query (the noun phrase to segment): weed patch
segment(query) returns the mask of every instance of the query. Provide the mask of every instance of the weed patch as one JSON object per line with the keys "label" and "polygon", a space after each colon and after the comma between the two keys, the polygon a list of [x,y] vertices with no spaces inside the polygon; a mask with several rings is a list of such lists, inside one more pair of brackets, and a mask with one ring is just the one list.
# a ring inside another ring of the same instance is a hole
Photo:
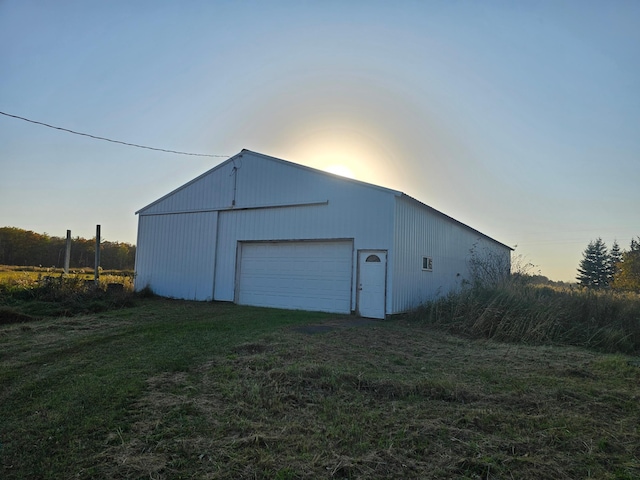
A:
{"label": "weed patch", "polygon": [[640,299],[639,295],[574,288],[550,288],[514,281],[488,287],[479,286],[433,301],[409,315],[412,319],[442,328],[452,333],[461,334],[476,338],[488,338],[501,341],[530,344],[560,344],[580,346],[611,353],[619,352],[629,354],[640,353]]}
{"label": "weed patch", "polygon": [[25,322],[44,317],[71,316],[80,314],[95,313],[114,309],[130,307],[134,304],[137,296],[133,293],[133,286],[128,276],[104,275],[97,286],[93,281],[86,279],[84,274],[50,276],[32,272],[9,270],[10,276],[5,275],[0,283],[0,323]]}

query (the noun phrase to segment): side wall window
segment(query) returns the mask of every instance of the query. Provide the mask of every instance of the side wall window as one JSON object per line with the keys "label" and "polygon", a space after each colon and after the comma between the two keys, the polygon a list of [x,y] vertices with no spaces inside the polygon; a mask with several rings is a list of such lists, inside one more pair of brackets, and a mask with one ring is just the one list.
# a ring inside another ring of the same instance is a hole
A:
{"label": "side wall window", "polygon": [[422,257],[422,270],[425,271],[432,271],[433,269],[433,264],[432,257]]}

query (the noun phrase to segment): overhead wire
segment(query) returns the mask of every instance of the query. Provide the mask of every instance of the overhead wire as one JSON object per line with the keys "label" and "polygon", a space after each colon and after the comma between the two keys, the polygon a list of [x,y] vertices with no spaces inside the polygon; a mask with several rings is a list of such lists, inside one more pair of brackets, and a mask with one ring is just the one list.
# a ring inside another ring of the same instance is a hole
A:
{"label": "overhead wire", "polygon": [[77,135],[88,137],[94,139],[105,141],[132,147],[157,151],[182,155],[193,156],[219,158],[229,158],[229,155],[206,154],[185,152],[167,149],[153,147],[116,140],[104,137],[76,131],[69,129],[52,125],[42,122],[15,115],[0,111],[0,114],[9,117],[25,121],[31,123],[66,132]]}

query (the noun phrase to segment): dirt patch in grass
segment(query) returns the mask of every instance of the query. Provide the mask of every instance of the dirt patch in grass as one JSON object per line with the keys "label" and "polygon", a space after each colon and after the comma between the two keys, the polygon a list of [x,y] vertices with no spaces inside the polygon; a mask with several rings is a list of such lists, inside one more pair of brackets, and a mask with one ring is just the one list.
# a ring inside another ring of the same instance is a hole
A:
{"label": "dirt patch in grass", "polygon": [[266,352],[270,347],[268,344],[262,343],[248,342],[250,343],[244,343],[237,346],[233,348],[233,352],[240,355],[251,355],[260,354]]}
{"label": "dirt patch in grass", "polygon": [[640,439],[637,427],[640,422],[640,373],[621,357],[607,357],[577,349],[515,346],[485,341],[471,341],[431,331],[375,322],[353,325],[369,328],[348,328],[340,320],[306,326],[332,326],[321,335],[299,335],[317,331],[291,327],[249,343],[244,343],[185,372],[164,373],[148,378],[146,395],[136,403],[136,420],[123,435],[112,434],[101,457],[104,461],[102,473],[111,478],[144,477],[159,479],[183,476],[201,478],[514,478],[527,479],[588,478],[639,478]]}
{"label": "dirt patch in grass", "polygon": [[321,323],[313,324],[299,325],[291,328],[297,332],[312,335],[322,333],[326,333],[338,329],[350,328],[367,327],[381,324],[381,320],[375,320],[350,316],[348,317],[343,317],[326,321]]}

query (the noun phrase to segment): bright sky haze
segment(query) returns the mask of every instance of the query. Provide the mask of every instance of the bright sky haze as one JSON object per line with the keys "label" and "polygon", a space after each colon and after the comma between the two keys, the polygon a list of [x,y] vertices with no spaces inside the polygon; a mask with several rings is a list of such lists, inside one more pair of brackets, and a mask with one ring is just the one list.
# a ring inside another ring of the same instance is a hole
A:
{"label": "bright sky haze", "polygon": [[[601,236],[610,247],[615,238],[624,249],[640,228],[640,1],[316,1],[248,1],[128,2],[3,0],[0,4],[0,111],[80,132],[159,148],[231,157],[243,148],[399,190],[511,246],[550,279],[572,281],[587,242]],[[221,157],[183,156],[99,141],[0,115],[0,226],[12,226],[63,237],[70,228],[73,236],[92,237],[98,223],[106,240],[136,243],[137,218],[134,212],[225,160]]]}

